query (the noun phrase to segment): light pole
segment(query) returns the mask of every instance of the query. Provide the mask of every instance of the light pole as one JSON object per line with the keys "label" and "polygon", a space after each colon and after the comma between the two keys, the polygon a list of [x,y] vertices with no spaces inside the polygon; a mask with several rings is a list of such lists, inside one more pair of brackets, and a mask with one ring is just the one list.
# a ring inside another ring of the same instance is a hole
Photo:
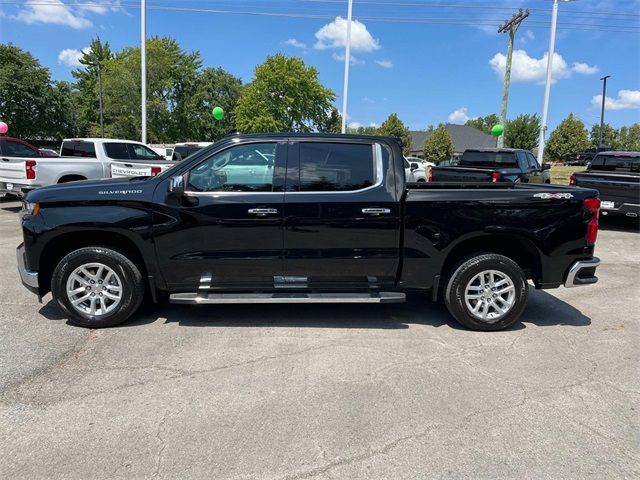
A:
{"label": "light pole", "polygon": [[573,0],[553,0],[553,4],[551,22],[551,27],[547,67],[546,80],[543,107],[542,118],[541,122],[538,146],[538,161],[541,165],[544,159],[545,137],[545,133],[547,129],[548,110],[552,75],[552,68],[555,45],[555,41],[557,25],[558,7],[559,1],[566,2],[575,1]]}
{"label": "light pole", "polygon": [[99,60],[94,62],[88,63],[88,65],[96,67],[97,71],[98,85],[99,114],[100,124],[101,138],[104,138],[104,133],[103,110],[103,95],[101,79],[101,69]]}
{"label": "light pole", "polygon": [[146,0],[141,0],[141,139],[142,143],[147,144],[147,87],[146,83],[147,81],[146,68]]}
{"label": "light pole", "polygon": [[345,60],[344,73],[343,95],[342,110],[342,119],[341,132],[342,134],[346,133],[347,111],[348,87],[349,76],[350,58],[351,27],[352,15],[352,0],[348,0],[348,5],[347,24],[346,39]]}
{"label": "light pole", "polygon": [[606,96],[607,80],[612,76],[608,75],[600,79],[603,81],[602,105],[601,110],[600,128],[599,141],[599,147],[602,148],[603,146],[603,136],[604,120],[605,108]]}

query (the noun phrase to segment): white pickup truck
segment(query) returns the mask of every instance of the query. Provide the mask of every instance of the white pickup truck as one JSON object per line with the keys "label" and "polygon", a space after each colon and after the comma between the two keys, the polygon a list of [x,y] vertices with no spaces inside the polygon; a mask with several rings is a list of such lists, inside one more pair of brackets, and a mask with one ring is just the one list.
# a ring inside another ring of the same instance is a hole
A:
{"label": "white pickup truck", "polygon": [[[108,178],[112,176],[154,176],[174,164],[166,160],[142,143],[127,140],[92,138],[63,139],[59,157],[50,158],[4,155],[0,156],[0,194],[7,193],[21,195],[26,191],[43,186],[80,180]],[[141,167],[134,170],[133,165]]]}

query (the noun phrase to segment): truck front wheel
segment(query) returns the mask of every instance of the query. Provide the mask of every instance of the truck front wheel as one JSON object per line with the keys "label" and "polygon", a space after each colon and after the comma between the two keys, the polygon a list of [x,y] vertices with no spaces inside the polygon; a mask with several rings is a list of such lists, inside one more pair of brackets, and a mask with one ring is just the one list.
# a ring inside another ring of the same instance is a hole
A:
{"label": "truck front wheel", "polygon": [[140,270],[131,260],[119,252],[105,247],[92,246],[75,250],[64,257],[58,264],[52,276],[51,284],[53,297],[59,307],[73,324],[84,327],[95,328],[114,326],[127,320],[139,307],[143,299],[145,290]]}
{"label": "truck front wheel", "polygon": [[470,329],[485,331],[494,331],[506,328],[514,324],[519,318],[526,306],[528,295],[528,286],[524,272],[514,261],[507,257],[500,255],[487,253],[466,258],[454,268],[447,284],[444,297],[447,308],[457,321]]}

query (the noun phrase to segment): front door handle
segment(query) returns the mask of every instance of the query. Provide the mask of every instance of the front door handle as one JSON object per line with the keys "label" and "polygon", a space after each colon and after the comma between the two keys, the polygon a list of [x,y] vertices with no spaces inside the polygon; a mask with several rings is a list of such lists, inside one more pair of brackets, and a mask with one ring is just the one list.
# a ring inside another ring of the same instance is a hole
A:
{"label": "front door handle", "polygon": [[260,217],[264,217],[268,215],[274,215],[278,213],[278,209],[268,208],[254,208],[248,210],[248,214],[255,215]]}
{"label": "front door handle", "polygon": [[384,208],[362,208],[362,213],[372,215],[390,214],[390,209]]}

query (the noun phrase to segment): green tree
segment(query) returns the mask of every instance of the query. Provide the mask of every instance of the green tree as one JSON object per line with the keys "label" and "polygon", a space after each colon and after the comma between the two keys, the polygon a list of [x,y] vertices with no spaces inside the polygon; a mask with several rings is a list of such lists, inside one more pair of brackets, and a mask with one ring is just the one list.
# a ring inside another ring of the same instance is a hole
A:
{"label": "green tree", "polygon": [[583,122],[577,118],[572,114],[565,118],[551,134],[545,148],[545,161],[555,161],[562,160],[567,154],[587,149],[590,145],[588,134]]}
{"label": "green tree", "polygon": [[56,139],[61,139],[67,137],[75,137],[81,134],[78,121],[76,98],[77,100],[77,91],[72,83],[64,81],[55,81],[51,86],[47,108],[47,123],[48,127],[45,136]]}
{"label": "green tree", "polygon": [[52,88],[49,69],[42,67],[39,63],[30,53],[26,52],[11,44],[0,44],[0,119],[9,125],[11,135],[31,139],[46,137],[51,134],[52,126],[47,115],[52,93]]}
{"label": "green tree", "polygon": [[245,87],[238,102],[235,113],[238,129],[244,133],[261,132],[296,131],[308,132],[321,129],[327,122],[327,117],[331,115],[332,102],[336,99],[334,92],[322,85],[318,79],[318,71],[313,67],[307,67],[301,59],[280,54],[267,57],[265,62],[255,68],[253,81]]}
{"label": "green tree", "polygon": [[537,146],[540,127],[540,119],[536,114],[532,115],[520,115],[514,119],[506,122],[505,129],[505,142],[509,147],[529,150],[533,150]]}
{"label": "green tree", "polygon": [[89,48],[84,51],[79,61],[83,66],[72,71],[72,75],[75,80],[75,88],[76,94],[74,100],[75,109],[77,118],[78,134],[82,136],[99,136],[100,132],[99,115],[99,94],[98,69],[104,70],[107,63],[113,56],[108,42],[103,42],[97,37],[91,41]]}
{"label": "green tree", "polygon": [[350,127],[346,129],[346,133],[352,134],[365,135],[378,135],[378,127],[371,125],[369,126],[359,126],[356,128]]}
{"label": "green tree", "polygon": [[635,123],[629,127],[623,127],[619,129],[617,145],[615,145],[616,149],[626,151],[640,151],[640,123]]}
{"label": "green tree", "polygon": [[465,125],[473,127],[486,133],[490,134],[493,126],[500,123],[499,117],[495,114],[491,114],[484,117],[479,117],[472,119],[468,120]]}
{"label": "green tree", "polygon": [[[163,37],[152,37],[147,42],[147,136],[149,143],[157,143],[177,141],[182,139],[185,110],[180,107],[191,92],[190,86],[195,86],[198,81],[198,72],[201,66],[200,52],[185,53],[174,39]],[[105,62],[102,73],[104,95],[105,131],[106,136],[136,139],[141,137],[140,82],[140,49],[130,47],[124,49]]]}
{"label": "green tree", "polygon": [[[602,147],[615,148],[617,144],[618,131],[609,125],[610,124],[605,123],[602,130],[603,132],[603,138]],[[591,145],[594,149],[600,147],[600,124],[594,124],[591,129],[590,133],[590,137]]]}
{"label": "green tree", "polygon": [[408,155],[411,149],[411,135],[409,130],[399,118],[396,113],[392,113],[380,126],[377,131],[377,135],[389,136],[398,139],[402,142],[404,156]]}
{"label": "green tree", "polygon": [[454,146],[451,137],[443,124],[440,124],[425,141],[423,148],[425,160],[433,162],[437,164],[445,160],[451,159],[454,153]]}
{"label": "green tree", "polygon": [[319,132],[330,133],[341,133],[342,123],[342,117],[337,108],[333,106],[330,113],[327,117],[324,123],[319,128]]}
{"label": "green tree", "polygon": [[[242,90],[242,81],[221,68],[207,68],[198,74],[194,82],[186,86],[181,101],[177,106],[174,112],[177,121],[176,130],[177,137],[187,141],[217,141],[235,128],[234,110]],[[225,115],[222,121],[215,120],[212,115],[212,110],[216,106],[223,108]]]}

